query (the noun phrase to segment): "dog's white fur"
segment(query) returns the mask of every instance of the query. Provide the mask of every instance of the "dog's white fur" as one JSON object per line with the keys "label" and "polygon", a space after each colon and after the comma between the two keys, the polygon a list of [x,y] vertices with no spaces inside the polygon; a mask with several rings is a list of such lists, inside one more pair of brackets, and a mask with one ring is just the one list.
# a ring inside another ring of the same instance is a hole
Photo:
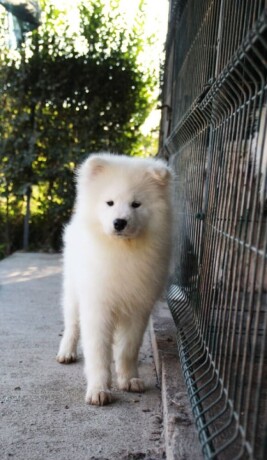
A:
{"label": "dog's white fur", "polygon": [[[77,197],[75,211],[70,223],[66,228],[64,238],[64,281],[63,300],[65,327],[57,358],[60,363],[68,363],[76,359],[76,351],[80,328],[87,381],[86,403],[102,405],[110,402],[112,346],[114,350],[114,356],[119,388],[128,391],[144,391],[143,381],[138,376],[137,362],[139,350],[153,305],[162,292],[167,277],[171,245],[171,205],[170,200],[171,172],[162,160],[133,158],[104,153],[91,155],[82,165],[78,171],[77,182]],[[117,218],[127,223],[125,227],[119,231],[115,229],[114,222]]]}

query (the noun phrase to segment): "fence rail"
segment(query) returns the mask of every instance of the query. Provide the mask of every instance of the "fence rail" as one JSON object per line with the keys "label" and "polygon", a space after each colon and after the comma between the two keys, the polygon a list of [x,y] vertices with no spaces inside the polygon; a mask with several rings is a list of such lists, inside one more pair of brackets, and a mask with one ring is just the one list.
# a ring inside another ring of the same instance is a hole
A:
{"label": "fence rail", "polygon": [[265,0],[171,0],[170,5],[169,30],[167,38],[161,128],[161,155],[169,159],[176,172],[174,201],[175,211],[175,233],[173,269],[168,295],[168,302],[177,326],[178,345],[183,371],[205,459],[267,459],[267,192],[267,14]]}

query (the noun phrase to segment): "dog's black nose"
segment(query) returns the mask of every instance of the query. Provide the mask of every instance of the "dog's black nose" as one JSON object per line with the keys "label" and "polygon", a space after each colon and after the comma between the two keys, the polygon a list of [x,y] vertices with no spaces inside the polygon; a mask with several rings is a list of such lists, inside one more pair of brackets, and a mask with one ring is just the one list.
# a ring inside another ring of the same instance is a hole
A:
{"label": "dog's black nose", "polygon": [[118,219],[120,218],[116,219],[115,219],[113,223],[114,227],[116,231],[122,231],[127,225],[127,220],[123,219]]}

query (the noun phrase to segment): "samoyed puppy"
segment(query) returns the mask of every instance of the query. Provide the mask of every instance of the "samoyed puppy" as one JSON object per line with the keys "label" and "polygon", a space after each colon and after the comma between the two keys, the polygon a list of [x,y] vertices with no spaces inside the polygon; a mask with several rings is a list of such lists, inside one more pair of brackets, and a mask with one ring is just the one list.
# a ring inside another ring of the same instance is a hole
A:
{"label": "samoyed puppy", "polygon": [[80,167],[77,174],[77,196],[75,210],[71,220],[65,229],[64,240],[63,303],[65,328],[57,357],[58,363],[69,363],[76,360],[78,339],[80,334],[85,362],[85,371],[87,382],[86,402],[95,405],[106,405],[111,401],[111,363],[114,356],[118,388],[127,391],[140,392],[144,390],[144,382],[139,378],[137,364],[139,351],[150,314],[154,304],[161,294],[166,281],[171,249],[171,189],[172,175],[170,169],[162,160],[133,158],[125,156],[103,153],[91,155]]}

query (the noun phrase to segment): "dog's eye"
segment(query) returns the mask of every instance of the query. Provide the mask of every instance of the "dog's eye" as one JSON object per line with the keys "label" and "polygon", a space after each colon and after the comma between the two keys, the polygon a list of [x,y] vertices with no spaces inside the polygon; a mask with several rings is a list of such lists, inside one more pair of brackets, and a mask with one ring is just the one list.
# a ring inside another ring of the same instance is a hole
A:
{"label": "dog's eye", "polygon": [[141,206],[141,203],[137,201],[133,201],[131,204],[132,208],[137,208]]}
{"label": "dog's eye", "polygon": [[111,201],[107,201],[106,204],[111,207],[112,206],[114,205],[114,201],[110,200]]}

